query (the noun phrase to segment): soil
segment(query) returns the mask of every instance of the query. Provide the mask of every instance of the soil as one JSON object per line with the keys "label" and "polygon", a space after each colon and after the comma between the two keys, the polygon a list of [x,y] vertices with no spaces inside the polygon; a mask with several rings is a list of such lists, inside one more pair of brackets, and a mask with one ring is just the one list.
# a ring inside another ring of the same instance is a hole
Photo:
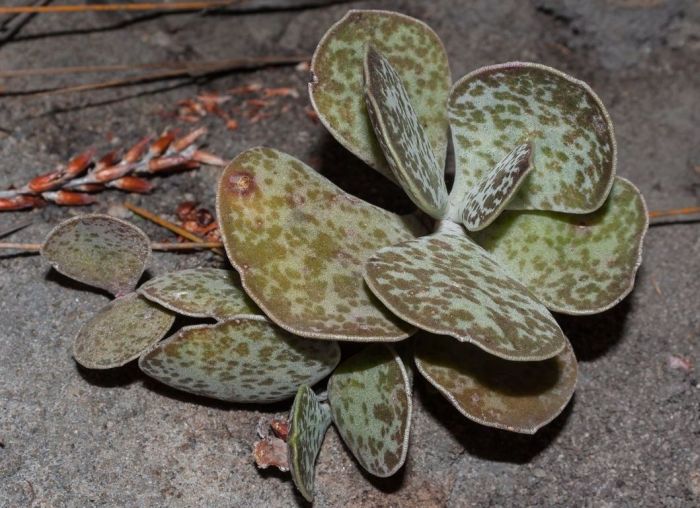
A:
{"label": "soil", "polygon": [[[329,431],[318,461],[316,506],[654,506],[700,506],[700,228],[697,222],[676,220],[650,229],[635,291],[613,310],[591,317],[559,318],[581,362],[577,394],[562,415],[534,436],[512,434],[470,423],[424,382],[418,381],[408,465],[393,478],[378,480],[365,475],[344,448],[335,430]],[[444,40],[455,79],[478,66],[512,60],[539,61],[590,82],[612,113],[619,147],[619,173],[639,185],[651,210],[700,205],[700,4],[693,0],[531,0],[471,0],[354,2],[249,0],[228,12],[47,14],[26,18],[0,18],[0,68],[11,69],[172,61],[196,61],[269,55],[310,55],[323,32],[350,7],[394,9],[425,20]],[[290,405],[238,406],[185,395],[148,379],[134,366],[102,372],[81,369],[70,356],[71,343],[81,323],[108,301],[106,296],[60,276],[35,255],[0,254],[0,507],[48,506],[303,506],[288,475],[256,470],[250,455],[259,417],[285,413]],[[83,93],[22,95],[18,92],[110,78],[94,74],[3,79],[0,100],[0,189],[19,184],[92,145],[101,152],[121,147],[168,126],[191,127],[169,115],[181,100],[250,83],[297,89],[299,97],[279,100],[290,109],[253,124],[242,116],[238,130],[227,130],[219,117],[208,116],[199,123],[209,127],[208,150],[227,159],[252,146],[269,145],[296,155],[347,189],[372,202],[399,211],[410,211],[410,203],[390,184],[358,162],[306,115],[308,71],[283,66],[211,76],[194,76]],[[129,215],[120,205],[127,199],[169,218],[179,202],[192,198],[212,210],[218,169],[210,167],[156,179],[157,191],[143,198],[110,190],[90,209],[49,207],[37,211],[0,214],[0,230],[30,218],[31,225],[4,240],[39,242],[60,220],[90,210],[128,216],[156,241],[171,238],[170,233]],[[222,263],[212,253],[172,254],[154,254],[148,273]]]}

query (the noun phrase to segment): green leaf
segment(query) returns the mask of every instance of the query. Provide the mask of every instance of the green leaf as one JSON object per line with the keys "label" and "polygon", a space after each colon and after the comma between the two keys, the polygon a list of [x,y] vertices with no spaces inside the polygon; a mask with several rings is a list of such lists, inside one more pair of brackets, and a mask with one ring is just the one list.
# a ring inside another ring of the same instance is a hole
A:
{"label": "green leaf", "polygon": [[73,344],[73,356],[80,365],[92,369],[107,369],[121,366],[139,357],[141,353],[156,343],[166,334],[173,324],[175,317],[172,313],[155,304],[144,299],[134,292],[114,300],[104,307],[82,326]]}
{"label": "green leaf", "polygon": [[146,298],[183,315],[195,317],[212,317],[222,321],[240,317],[262,315],[260,310],[241,288],[239,276],[235,271],[203,267],[168,273],[150,280],[139,288],[139,293]]}
{"label": "green leaf", "polygon": [[232,319],[215,325],[199,325],[187,327],[158,344],[141,356],[139,366],[148,375],[167,385],[194,394],[232,402],[269,403],[292,398],[301,384],[312,385],[327,376],[339,362],[340,350],[336,342],[309,340],[293,336],[263,318]]}
{"label": "green leaf", "polygon": [[444,167],[448,129],[446,104],[451,81],[446,53],[438,36],[426,25],[420,21],[397,13],[382,11],[351,10],[324,35],[315,52],[311,66],[314,78],[309,88],[312,103],[321,120],[336,140],[365,162],[389,178],[393,179],[373,131],[365,104],[362,72],[365,46],[371,44],[387,57],[400,76],[436,156],[440,168]]}
{"label": "green leaf", "polygon": [[107,215],[91,214],[68,219],[57,226],[48,236],[41,250],[42,257],[48,261],[57,271],[80,282],[105,290],[117,296],[125,295],[134,289],[144,270],[151,251],[149,238],[137,227],[127,222]]}
{"label": "green leaf", "polygon": [[567,404],[575,389],[577,374],[577,363],[572,349],[568,341],[564,350],[555,357],[544,361],[524,362],[514,362],[498,358],[482,351],[472,345],[458,342],[449,337],[424,334],[416,340],[416,365],[421,374],[445,396],[464,416],[481,424],[516,432],[532,434],[555,418]]}
{"label": "green leaf", "polygon": [[532,158],[534,169],[509,204],[508,209],[536,209],[575,213],[587,213],[597,209],[608,195],[616,168],[616,148],[611,120],[601,101],[588,85],[556,70],[539,64],[513,62],[479,69],[465,76],[453,86],[448,103],[448,111],[455,149],[457,170],[450,201],[455,209],[481,177],[515,146],[530,141],[533,148]]}
{"label": "green leaf", "polygon": [[512,360],[542,360],[556,355],[563,349],[566,340],[559,326],[545,307],[539,303],[528,289],[508,275],[491,256],[465,236],[460,226],[450,223],[442,223],[451,229],[382,249],[370,258],[365,265],[365,279],[370,288],[389,309],[404,320],[422,329],[438,334],[452,336],[463,342],[472,342],[493,355]]}
{"label": "green leaf", "polygon": [[412,410],[412,397],[408,375],[399,355],[389,346],[382,344],[374,344],[345,361],[335,370],[328,383],[328,394],[333,420],[342,438],[362,467],[375,476],[388,477],[397,472],[404,463],[407,452]]}
{"label": "green leaf", "polygon": [[315,463],[327,430],[331,422],[331,415],[328,405],[320,403],[312,389],[307,385],[302,385],[297,392],[289,417],[289,432],[287,441],[288,447],[290,472],[295,485],[306,500],[313,503],[314,493],[314,485]]}
{"label": "green leaf", "polygon": [[244,289],[269,317],[280,326],[297,335],[316,338],[364,341],[393,341],[405,339],[414,329],[398,319],[381,304],[363,284],[362,266],[366,258],[380,247],[413,237],[423,231],[413,218],[401,217],[364,202],[344,192],[297,159],[273,149],[257,148],[242,153],[224,170],[218,188],[217,208],[224,242],[230,261],[240,274]]}
{"label": "green leaf", "polygon": [[386,159],[396,179],[412,200],[419,208],[432,217],[438,219],[442,218],[447,208],[448,196],[444,178],[444,168],[438,164],[427,136],[417,116],[399,76],[385,57],[368,44],[364,62],[364,73],[367,108],[374,130]]}
{"label": "green leaf", "polygon": [[637,269],[641,262],[642,243],[648,226],[647,210],[642,196],[633,184],[623,178],[617,178],[606,203],[595,212],[585,215],[572,215],[549,212],[505,212],[489,228],[473,235],[474,240],[492,254],[514,277],[525,285],[550,309],[567,314],[583,314],[598,313],[615,305],[631,291]]}
{"label": "green leaf", "polygon": [[465,199],[464,208],[460,213],[461,221],[468,230],[475,231],[483,229],[492,223],[500,214],[531,170],[531,145],[527,143],[518,146],[503,159],[487,174],[481,180],[468,194]]}

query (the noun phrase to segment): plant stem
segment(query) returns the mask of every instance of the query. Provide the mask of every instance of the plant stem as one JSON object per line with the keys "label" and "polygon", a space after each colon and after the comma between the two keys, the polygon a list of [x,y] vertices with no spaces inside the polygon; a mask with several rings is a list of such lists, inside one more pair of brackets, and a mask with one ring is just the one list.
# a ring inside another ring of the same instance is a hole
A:
{"label": "plant stem", "polygon": [[0,14],[17,14],[28,13],[32,14],[43,13],[67,13],[86,12],[109,11],[157,11],[180,10],[195,10],[225,7],[234,3],[239,3],[241,0],[204,0],[200,1],[190,1],[166,3],[150,2],[132,4],[128,3],[96,4],[72,5],[28,6],[18,6],[0,7]]}
{"label": "plant stem", "polygon": [[[207,243],[204,239],[189,231],[147,210],[127,202],[123,205],[134,213],[152,222],[196,243]],[[220,248],[212,248],[213,252],[214,252],[221,256],[225,255],[224,251]]]}
{"label": "plant stem", "polygon": [[673,217],[680,216],[690,215],[695,214],[700,214],[700,207],[687,207],[683,208],[666,210],[653,210],[649,212],[649,218]]}
{"label": "plant stem", "polygon": [[[150,247],[156,251],[179,251],[205,249],[211,249],[222,248],[223,244],[219,242],[187,242],[179,243],[153,242]],[[42,247],[41,243],[22,243],[0,242],[0,250],[17,250],[29,253],[39,253]]]}

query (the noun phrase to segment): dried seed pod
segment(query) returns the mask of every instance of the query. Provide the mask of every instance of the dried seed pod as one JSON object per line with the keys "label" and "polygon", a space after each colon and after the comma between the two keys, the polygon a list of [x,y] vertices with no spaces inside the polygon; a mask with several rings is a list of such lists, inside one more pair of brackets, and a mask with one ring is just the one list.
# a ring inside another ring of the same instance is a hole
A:
{"label": "dried seed pod", "polygon": [[164,154],[174,140],[176,135],[171,131],[167,131],[152,144],[149,150],[150,154],[154,157],[158,157]]}
{"label": "dried seed pod", "polygon": [[52,192],[46,192],[42,193],[42,197],[47,200],[63,206],[79,206],[92,204],[96,202],[96,198],[88,194],[80,192],[75,192],[63,190]]}
{"label": "dried seed pod", "polygon": [[199,138],[207,133],[206,127],[201,127],[192,131],[186,135],[176,140],[172,143],[172,147],[174,151],[179,152],[187,148],[195,142]]}
{"label": "dried seed pod", "polygon": [[197,150],[192,153],[191,158],[192,160],[200,162],[207,165],[220,166],[225,166],[226,162],[219,157],[201,150]]}
{"label": "dried seed pod", "polygon": [[133,176],[125,176],[110,182],[106,184],[109,187],[116,188],[124,191],[138,193],[148,193],[153,190],[154,186],[151,182],[142,178]]}
{"label": "dried seed pod", "polygon": [[27,187],[34,193],[40,193],[55,189],[60,186],[64,180],[65,170],[62,166],[52,171],[45,173],[34,178],[28,183]]}
{"label": "dried seed pod", "polygon": [[190,162],[192,162],[191,158],[183,155],[175,155],[171,156],[163,157],[152,159],[148,162],[148,171],[153,173],[157,172],[185,166]]}
{"label": "dried seed pod", "polygon": [[65,178],[73,178],[78,176],[86,170],[91,163],[95,153],[95,149],[90,149],[72,158],[67,165],[65,171]]}
{"label": "dried seed pod", "polygon": [[134,163],[140,160],[143,156],[152,138],[151,136],[147,136],[143,138],[128,150],[123,159],[126,162],[130,163]]}
{"label": "dried seed pod", "polygon": [[190,219],[196,211],[197,203],[193,201],[183,201],[178,205],[176,210],[176,214],[179,220],[183,222]]}
{"label": "dried seed pod", "polygon": [[42,206],[46,204],[42,198],[32,195],[19,195],[11,198],[0,198],[0,211],[12,211],[30,209]]}

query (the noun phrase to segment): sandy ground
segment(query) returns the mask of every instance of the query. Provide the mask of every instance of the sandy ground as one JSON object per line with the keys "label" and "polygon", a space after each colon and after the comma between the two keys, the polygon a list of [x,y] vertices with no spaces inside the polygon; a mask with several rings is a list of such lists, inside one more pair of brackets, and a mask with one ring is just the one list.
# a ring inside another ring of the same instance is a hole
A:
{"label": "sandy ground", "polygon": [[[599,316],[560,319],[580,360],[580,379],[575,398],[560,417],[534,436],[515,435],[469,423],[425,383],[418,382],[410,454],[406,468],[394,478],[379,481],[366,477],[348,455],[334,430],[328,434],[317,468],[317,506],[697,506],[700,502],[700,304],[700,228],[697,223],[674,223],[650,229],[635,292],[616,308]],[[396,9],[427,21],[445,41],[455,78],[480,65],[512,60],[531,60],[553,65],[589,82],[607,104],[615,124],[619,146],[619,173],[639,185],[652,210],[700,204],[700,4],[694,0],[494,1],[487,0],[350,2],[342,5],[269,0],[242,2],[249,12],[224,15],[186,13],[165,15],[121,14],[42,15],[30,19],[8,38],[16,19],[0,33],[0,69],[230,58],[257,55],[310,54],[325,29],[351,6]],[[255,470],[250,453],[259,417],[287,411],[286,403],[270,407],[231,406],[180,394],[144,377],[135,367],[97,374],[78,368],[70,356],[70,342],[81,324],[108,299],[49,270],[37,255],[2,255],[0,269],[0,506],[292,506],[303,504],[287,476]],[[20,183],[91,145],[103,150],[122,146],[170,124],[187,127],[168,116],[178,102],[205,90],[221,90],[251,82],[294,87],[301,94],[288,111],[254,125],[242,119],[238,131],[227,131],[219,119],[208,116],[210,150],[228,159],[247,147],[265,144],[296,154],[351,191],[371,201],[403,212],[411,208],[393,187],[359,164],[305,115],[307,73],[288,66],[208,78],[189,78],[79,94],[0,97],[0,188]],[[170,217],[177,203],[190,197],[213,209],[217,168],[160,178],[155,194],[132,200]],[[10,237],[14,241],[38,241],[62,219],[86,210],[50,207],[36,212],[0,214],[0,228],[30,218],[33,225]],[[220,263],[214,255],[156,254],[148,272],[153,275],[177,268]],[[73,76],[3,80],[0,84],[6,93],[104,78]],[[118,213],[126,196],[116,191],[104,194],[91,210]],[[168,238],[169,233],[135,219],[156,241]]]}

